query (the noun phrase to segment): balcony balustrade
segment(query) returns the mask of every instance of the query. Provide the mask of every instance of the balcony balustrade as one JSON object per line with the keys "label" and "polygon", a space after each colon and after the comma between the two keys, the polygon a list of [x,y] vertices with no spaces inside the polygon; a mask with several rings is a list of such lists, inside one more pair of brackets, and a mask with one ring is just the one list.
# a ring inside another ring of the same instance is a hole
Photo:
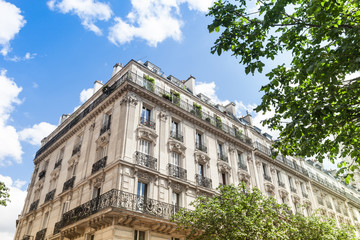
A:
{"label": "balcony balustrade", "polygon": [[155,122],[151,121],[147,119],[144,119],[142,116],[140,119],[140,123],[145,126],[155,130],[156,128]]}
{"label": "balcony balustrade", "polygon": [[136,163],[142,166],[156,170],[157,170],[157,159],[151,156],[144,153],[138,152],[138,150],[135,154],[136,159]]}
{"label": "balcony balustrade", "polygon": [[291,186],[290,185],[290,190],[294,193],[298,192],[297,191],[295,187]]}
{"label": "balcony balustrade", "polygon": [[81,148],[81,144],[80,144],[75,147],[74,148],[72,152],[72,156],[73,156],[78,153],[79,153]]}
{"label": "balcony balustrade", "polygon": [[195,176],[197,185],[200,186],[207,188],[212,188],[212,180],[203,176],[199,174],[195,174],[197,175]]}
{"label": "balcony balustrade", "polygon": [[174,205],[130,193],[115,189],[113,189],[93,199],[63,214],[61,220],[55,224],[54,230],[54,234],[59,233],[61,229],[80,220],[84,219],[106,208],[118,208],[123,209],[137,213],[141,213],[152,216],[166,219],[170,219],[176,212],[180,210],[179,206]]}
{"label": "balcony balustrade", "polygon": [[281,187],[285,188],[285,183],[281,181],[278,181],[278,185]]}
{"label": "balcony balustrade", "polygon": [[228,156],[227,158],[226,154],[220,154],[219,152],[218,157],[219,159],[223,161],[228,162]]}
{"label": "balcony balustrade", "polygon": [[183,137],[180,133],[175,131],[171,131],[170,134],[171,137],[179,141],[183,142]]}
{"label": "balcony balustrade", "polygon": [[106,156],[102,158],[96,162],[92,165],[92,171],[91,173],[93,174],[100,170],[101,169],[105,168],[107,160],[107,156]]}
{"label": "balcony balustrade", "polygon": [[44,240],[45,238],[46,230],[48,229],[45,228],[41,230],[36,233],[36,235],[35,240]]}
{"label": "balcony balustrade", "polygon": [[60,159],[55,163],[54,168],[54,169],[58,168],[60,165],[61,167],[62,159]]}
{"label": "balcony balustrade", "polygon": [[168,164],[169,174],[169,176],[175,177],[180,179],[185,180],[187,179],[187,170],[173,164]]}
{"label": "balcony balustrade", "polygon": [[35,201],[30,205],[29,210],[29,212],[33,211],[37,209],[39,203],[39,199]]}
{"label": "balcony balustrade", "polygon": [[239,168],[244,170],[247,171],[248,169],[246,164],[240,162],[239,164]]}
{"label": "balcony balustrade", "polygon": [[63,188],[63,192],[67,191],[69,189],[73,188],[75,180],[75,176],[74,176],[65,182],[64,183]]}
{"label": "balcony balustrade", "polygon": [[264,179],[270,182],[272,181],[271,176],[270,176],[266,174],[264,174]]}
{"label": "balcony balustrade", "polygon": [[45,197],[45,201],[43,202],[47,202],[53,200],[55,195],[56,189],[53,190],[47,193]]}
{"label": "balcony balustrade", "polygon": [[39,174],[38,177],[39,175],[39,180],[45,177],[46,173],[46,170],[42,170]]}
{"label": "balcony balustrade", "polygon": [[207,152],[207,148],[204,144],[197,142],[196,143],[196,149],[197,149],[206,153]]}

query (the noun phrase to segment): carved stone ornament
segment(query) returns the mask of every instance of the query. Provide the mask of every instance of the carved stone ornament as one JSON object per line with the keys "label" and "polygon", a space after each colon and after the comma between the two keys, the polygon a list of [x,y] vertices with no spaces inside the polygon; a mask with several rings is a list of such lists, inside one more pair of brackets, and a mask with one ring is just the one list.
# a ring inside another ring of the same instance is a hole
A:
{"label": "carved stone ornament", "polygon": [[295,203],[299,203],[300,201],[300,197],[296,194],[292,194],[291,197],[293,202]]}
{"label": "carved stone ornament", "polygon": [[138,103],[138,99],[136,95],[132,93],[129,93],[123,97],[120,101],[120,105],[127,104],[134,106],[136,106]]}
{"label": "carved stone ornament", "polygon": [[158,136],[155,131],[149,128],[145,127],[141,125],[137,128],[137,135],[138,139],[144,139],[153,142],[155,144],[156,144],[156,140]]}
{"label": "carved stone ornament", "polygon": [[95,122],[93,122],[89,127],[89,131],[93,131],[95,128]]}
{"label": "carved stone ornament", "polygon": [[42,178],[42,179],[38,181],[35,185],[35,191],[41,191],[41,190],[43,187],[45,178]]}
{"label": "carved stone ornament", "polygon": [[137,171],[137,175],[138,179],[142,180],[146,182],[151,182],[153,181],[153,177],[149,174],[148,173],[139,171],[138,173]]}
{"label": "carved stone ornament", "polygon": [[270,168],[271,173],[274,174],[275,174],[276,170],[272,165]]}
{"label": "carved stone ornament", "polygon": [[54,169],[50,174],[52,180],[54,180],[58,178],[61,168],[61,164],[60,166]]}
{"label": "carved stone ornament", "polygon": [[234,153],[236,149],[233,145],[231,145],[228,147],[229,153]]}
{"label": "carved stone ornament", "polygon": [[195,151],[194,155],[195,157],[195,162],[198,163],[203,164],[207,164],[209,162],[210,158],[207,154],[204,153],[199,151]]}
{"label": "carved stone ornament", "polygon": [[262,162],[260,160],[256,160],[256,166],[259,167],[260,167]]}
{"label": "carved stone ornament", "polygon": [[168,116],[169,115],[164,112],[160,112],[158,116],[159,116],[160,120],[165,121],[167,120]]}
{"label": "carved stone ornament", "polygon": [[239,169],[238,174],[239,180],[245,182],[248,186],[250,183],[250,177],[251,177],[248,172],[245,171],[241,169]]}
{"label": "carved stone ornament", "polygon": [[175,192],[180,193],[184,191],[185,187],[183,185],[176,182],[172,182],[170,185],[170,188],[171,186],[173,192]]}
{"label": "carved stone ornament", "polygon": [[231,168],[228,163],[227,163],[223,161],[218,161],[217,165],[218,167],[218,171],[221,172],[225,173],[225,172],[229,174],[230,176],[231,174]]}
{"label": "carved stone ornament", "polygon": [[93,179],[92,180],[92,186],[96,187],[100,187],[103,183],[105,180],[105,173],[100,174],[98,177],[97,177]]}
{"label": "carved stone ornament", "polygon": [[288,195],[289,194],[286,189],[282,188],[281,188],[277,191],[279,191],[279,194],[281,198],[286,198]]}
{"label": "carved stone ornament", "polygon": [[306,207],[311,207],[312,205],[311,201],[309,199],[305,199],[304,198],[303,203]]}
{"label": "carved stone ornament", "polygon": [[68,161],[68,169],[72,168],[75,164],[76,166],[79,161],[79,155],[81,154],[74,154]]}
{"label": "carved stone ornament", "polygon": [[109,143],[110,133],[109,129],[108,131],[107,131],[103,134],[99,136],[99,137],[96,141],[97,146],[99,147],[103,147]]}
{"label": "carved stone ornament", "polygon": [[175,140],[169,140],[168,145],[170,153],[171,152],[176,152],[180,154],[185,155],[185,151],[186,149],[185,145]]}
{"label": "carved stone ornament", "polygon": [[268,182],[265,182],[264,184],[265,188],[265,191],[270,193],[274,194],[275,187],[272,183]]}
{"label": "carved stone ornament", "polygon": [[295,184],[297,185],[301,184],[300,183],[298,179],[295,179]]}
{"label": "carved stone ornament", "polygon": [[247,157],[248,162],[252,162],[252,156],[250,152],[249,154],[248,152]]}

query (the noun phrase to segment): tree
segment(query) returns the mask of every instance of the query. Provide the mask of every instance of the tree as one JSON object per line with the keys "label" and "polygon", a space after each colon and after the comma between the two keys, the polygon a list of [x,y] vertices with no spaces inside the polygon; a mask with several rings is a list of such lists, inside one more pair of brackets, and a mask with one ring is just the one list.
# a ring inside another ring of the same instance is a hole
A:
{"label": "tree", "polygon": [[267,73],[269,82],[260,89],[264,93],[261,104],[254,110],[258,112],[265,112],[275,110],[274,116],[262,122],[272,129],[280,131],[280,138],[273,146],[284,155],[292,155],[304,157],[316,157],[321,163],[327,156],[333,164],[335,159],[348,157],[354,160],[349,164],[342,162],[338,167],[348,183],[354,171],[359,168],[360,158],[360,78],[349,79],[345,77],[360,70],[360,1],[353,0],[255,0],[259,10],[250,12],[247,4],[251,1],[237,0],[231,2],[219,0],[210,9],[208,16],[213,16],[213,22],[208,26],[209,32],[221,32],[211,51],[220,55],[224,51],[230,51],[245,67],[246,74],[253,73],[257,71],[261,73],[265,65],[264,61],[275,60],[282,52],[287,51],[292,54],[290,62],[279,65]]}
{"label": "tree", "polygon": [[212,197],[199,196],[195,201],[190,204],[195,210],[190,210],[182,209],[174,216],[173,221],[177,222],[179,228],[187,232],[187,239],[198,240],[240,240],[281,239],[285,240],[306,239],[327,239],[340,240],[354,239],[354,231],[352,227],[345,227],[337,228],[335,221],[314,216],[307,218],[299,214],[295,215],[291,214],[287,205],[283,204],[278,204],[273,197],[265,197],[256,187],[252,190],[247,189],[244,183],[236,187],[233,185],[223,186],[218,189],[220,194]]}
{"label": "tree", "polygon": [[7,202],[11,200],[9,200],[9,196],[10,196],[8,192],[9,192],[9,189],[4,185],[6,184],[0,181],[0,206],[7,206]]}

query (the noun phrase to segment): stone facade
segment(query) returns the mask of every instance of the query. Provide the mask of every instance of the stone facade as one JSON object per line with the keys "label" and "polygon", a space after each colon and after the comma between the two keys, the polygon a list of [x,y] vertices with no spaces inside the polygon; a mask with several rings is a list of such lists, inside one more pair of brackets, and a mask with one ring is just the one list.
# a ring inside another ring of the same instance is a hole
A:
{"label": "stone facade", "polygon": [[256,187],[279,201],[288,203],[293,211],[307,215],[316,209],[340,222],[353,224],[359,226],[359,216],[360,203],[358,191],[341,183],[310,161],[279,156],[275,160],[271,156],[271,141],[269,135],[261,133],[252,123],[250,114],[241,119],[236,118],[233,103],[226,106],[213,105],[205,95],[196,96],[191,93],[194,89],[194,80],[192,76],[186,81],[180,81],[172,76],[165,78],[159,73],[160,69],[148,62],[144,64],[132,61],[122,68],[118,63],[111,79],[84,104],[60,124],[58,128],[45,139],[34,160],[35,167],[23,210],[18,221],[15,240],[27,239],[42,240],[46,239],[129,240],[184,240],[184,234],[176,230],[176,225],[167,220],[181,207],[189,208],[189,203],[200,195],[214,195],[219,184],[237,184],[243,181],[250,187]]}

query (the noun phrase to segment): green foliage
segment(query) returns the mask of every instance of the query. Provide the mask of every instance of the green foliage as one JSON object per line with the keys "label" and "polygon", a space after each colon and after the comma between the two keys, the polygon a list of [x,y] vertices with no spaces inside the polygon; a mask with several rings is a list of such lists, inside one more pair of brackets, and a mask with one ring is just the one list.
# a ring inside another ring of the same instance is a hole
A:
{"label": "green foliage", "polygon": [[215,120],[216,118],[216,127],[222,129],[223,127],[221,118],[218,116],[216,116]]}
{"label": "green foliage", "polygon": [[180,210],[173,218],[180,229],[187,233],[187,239],[198,240],[242,240],[279,239],[286,240],[309,239],[328,239],[347,240],[354,239],[354,232],[352,227],[345,227],[337,228],[334,220],[313,216],[307,218],[300,215],[292,215],[287,205],[283,204],[278,204],[274,198],[265,196],[256,188],[250,190],[246,188],[245,183],[236,187],[232,185],[218,187],[220,194],[213,197],[208,197],[200,196],[193,202],[190,205],[194,207],[193,211],[184,209]]}
{"label": "green foliage", "polygon": [[194,102],[193,104],[194,110],[194,112],[193,112],[197,117],[202,118],[202,106],[197,104],[197,103]]}
{"label": "green foliage", "polygon": [[166,93],[165,93],[161,96],[164,98],[170,101],[172,101],[172,96],[170,94]]}
{"label": "green foliage", "polygon": [[10,195],[9,194],[9,190],[5,185],[5,183],[1,182],[0,183],[0,206],[7,206],[7,202],[11,201],[9,199]]}
{"label": "green foliage", "polygon": [[273,60],[283,51],[291,51],[292,57],[290,62],[276,67],[266,74],[270,82],[260,89],[264,94],[261,104],[256,108],[257,112],[274,110],[275,115],[263,122],[272,129],[280,131],[280,139],[275,143],[275,147],[284,155],[294,155],[304,157],[314,156],[321,161],[327,156],[333,163],[335,158],[348,156],[355,160],[354,164],[345,166],[340,164],[340,173],[349,174],[358,168],[360,161],[360,141],[359,112],[360,78],[345,81],[345,76],[360,70],[360,2],[356,0],[339,0],[335,1],[313,0],[255,0],[258,7],[258,12],[248,12],[252,8],[246,5],[251,1],[242,0],[228,1],[218,0],[210,10],[208,15],[213,17],[213,22],[208,26],[209,32],[221,32],[210,52],[220,54],[225,51],[229,51],[245,66],[245,73],[263,72],[264,59]]}
{"label": "green foliage", "polygon": [[145,80],[147,80],[145,84],[145,87],[149,90],[153,92],[154,92],[155,84],[155,79],[149,76],[144,74],[143,76]]}
{"label": "green foliage", "polygon": [[180,98],[181,100],[180,96],[180,93],[173,90],[171,90],[171,95],[175,97],[173,97],[173,102],[177,105],[179,106],[180,104]]}

